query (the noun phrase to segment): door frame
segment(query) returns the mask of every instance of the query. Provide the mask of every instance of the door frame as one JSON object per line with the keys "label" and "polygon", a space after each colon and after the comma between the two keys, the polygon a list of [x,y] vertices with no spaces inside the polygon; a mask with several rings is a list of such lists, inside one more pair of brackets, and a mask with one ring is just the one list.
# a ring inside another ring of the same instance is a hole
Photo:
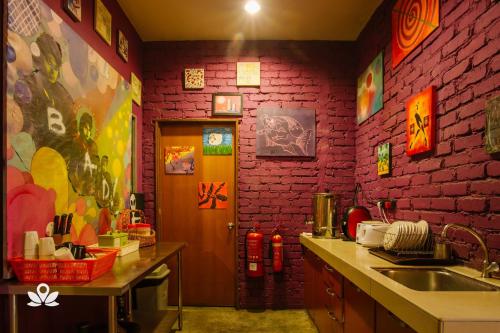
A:
{"label": "door frame", "polygon": [[161,129],[170,125],[197,123],[201,124],[224,123],[234,125],[235,131],[233,136],[234,168],[234,215],[233,220],[235,224],[234,250],[235,266],[234,282],[235,308],[239,310],[239,289],[238,285],[239,269],[238,247],[239,235],[238,204],[239,192],[238,193],[239,155],[239,127],[241,119],[216,118],[210,119],[202,119],[195,118],[191,119],[157,119],[153,120],[154,126],[155,175],[155,211],[156,225],[159,241],[164,227],[162,217],[160,201],[162,190],[159,184],[159,176],[163,169],[159,166],[162,159],[162,155],[161,148],[159,143],[161,138]]}

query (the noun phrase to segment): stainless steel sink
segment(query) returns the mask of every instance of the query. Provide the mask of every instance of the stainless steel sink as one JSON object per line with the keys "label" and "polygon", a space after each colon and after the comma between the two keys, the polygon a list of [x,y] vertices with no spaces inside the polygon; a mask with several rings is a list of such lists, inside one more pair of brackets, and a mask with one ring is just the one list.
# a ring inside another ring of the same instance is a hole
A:
{"label": "stainless steel sink", "polygon": [[414,290],[425,291],[500,291],[500,288],[473,279],[450,271],[442,268],[373,268],[377,271],[403,285]]}

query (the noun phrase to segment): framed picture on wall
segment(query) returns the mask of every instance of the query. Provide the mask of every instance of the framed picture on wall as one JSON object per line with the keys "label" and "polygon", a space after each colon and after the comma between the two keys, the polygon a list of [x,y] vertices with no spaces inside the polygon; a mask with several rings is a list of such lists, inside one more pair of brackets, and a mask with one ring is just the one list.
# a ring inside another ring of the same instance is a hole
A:
{"label": "framed picture on wall", "polygon": [[407,130],[406,135],[407,140],[406,149],[406,155],[411,156],[430,151],[434,148],[435,126],[435,87],[431,86],[409,99],[406,105]]}
{"label": "framed picture on wall", "polygon": [[117,52],[122,59],[126,62],[128,62],[128,52],[129,48],[128,41],[125,36],[121,30],[118,30],[117,47]]}
{"label": "framed picture on wall", "polygon": [[360,124],[379,111],[383,108],[383,74],[384,70],[383,63],[383,52],[380,52],[362,74],[357,78],[357,123]]}
{"label": "framed picture on wall", "polygon": [[64,0],[63,3],[63,8],[70,17],[76,22],[81,22],[82,8],[81,9],[82,1],[83,0]]}
{"label": "framed picture on wall", "polygon": [[217,93],[212,95],[212,115],[217,116],[242,116],[243,104],[243,95],[239,93]]}
{"label": "framed picture on wall", "polygon": [[389,143],[385,143],[378,146],[377,159],[377,166],[378,174],[379,176],[386,175],[390,174],[391,170],[391,144]]}
{"label": "framed picture on wall", "polygon": [[108,45],[111,45],[112,37],[112,16],[101,0],[95,0],[94,26],[95,31],[99,34]]}
{"label": "framed picture on wall", "polygon": [[260,86],[260,62],[237,62],[237,86]]}
{"label": "framed picture on wall", "polygon": [[204,69],[202,68],[186,68],[184,71],[184,88],[187,89],[203,89],[204,87]]}
{"label": "framed picture on wall", "polygon": [[132,99],[136,104],[140,106],[142,101],[142,83],[136,75],[132,72],[131,75],[130,81],[132,93]]}
{"label": "framed picture on wall", "polygon": [[486,120],[485,133],[486,149],[488,153],[493,154],[500,152],[500,95],[486,102]]}

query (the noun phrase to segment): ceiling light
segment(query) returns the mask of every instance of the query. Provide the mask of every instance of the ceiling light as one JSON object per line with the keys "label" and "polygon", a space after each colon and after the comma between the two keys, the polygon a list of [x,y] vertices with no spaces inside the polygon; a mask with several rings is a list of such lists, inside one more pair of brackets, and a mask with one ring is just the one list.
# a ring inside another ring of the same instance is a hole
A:
{"label": "ceiling light", "polygon": [[247,12],[252,15],[255,14],[260,11],[261,8],[260,4],[256,1],[248,1],[245,5],[245,7],[244,7]]}

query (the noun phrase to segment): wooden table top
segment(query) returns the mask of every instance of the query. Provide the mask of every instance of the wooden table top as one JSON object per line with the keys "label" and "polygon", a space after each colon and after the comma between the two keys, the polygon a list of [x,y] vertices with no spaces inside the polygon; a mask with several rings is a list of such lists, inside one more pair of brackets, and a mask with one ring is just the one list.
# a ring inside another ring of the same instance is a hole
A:
{"label": "wooden table top", "polygon": [[[154,246],[144,247],[135,252],[121,257],[117,257],[112,270],[92,281],[88,282],[62,284],[64,283],[48,283],[51,292],[57,291],[62,295],[91,296],[118,296],[122,295],[138,283],[160,265],[166,262],[185,247],[187,243],[179,242],[159,242]],[[0,283],[0,294],[27,294],[27,292],[36,290],[37,283],[25,283],[14,280],[5,280]]]}

